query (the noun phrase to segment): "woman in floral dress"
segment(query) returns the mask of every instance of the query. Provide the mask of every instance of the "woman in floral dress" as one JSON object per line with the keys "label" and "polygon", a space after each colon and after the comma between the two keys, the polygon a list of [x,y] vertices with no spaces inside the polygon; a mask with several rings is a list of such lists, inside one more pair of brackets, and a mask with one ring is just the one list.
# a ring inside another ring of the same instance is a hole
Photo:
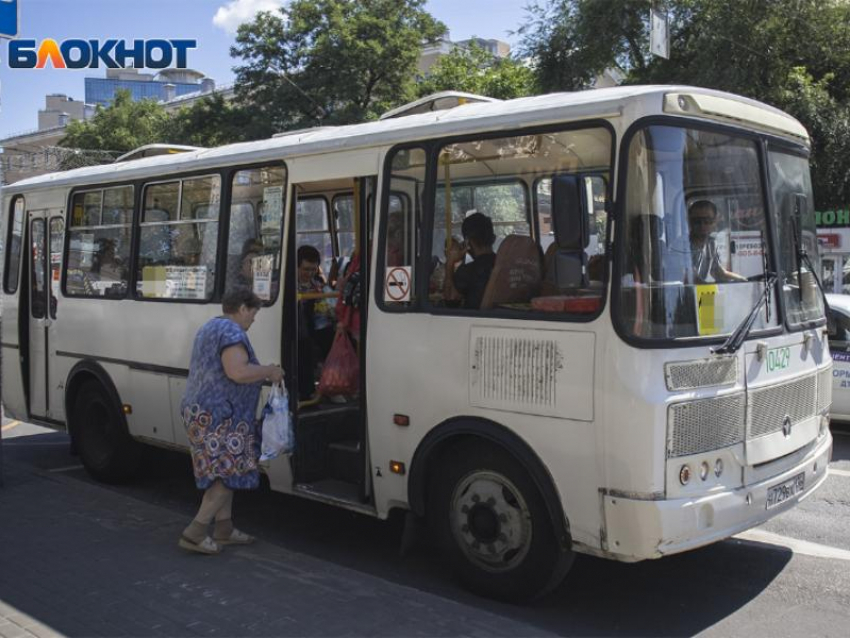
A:
{"label": "woman in floral dress", "polygon": [[[225,295],[222,303],[223,314],[202,325],[195,338],[186,390],[180,406],[190,445],[196,483],[199,489],[205,490],[200,508],[192,523],[184,530],[178,546],[191,551],[208,554],[219,553],[223,544],[249,544],[254,538],[234,528],[231,520],[233,489],[255,489],[259,483],[258,461],[259,444],[255,417],[262,381],[281,382],[283,377],[283,370],[277,365],[260,365],[246,334],[263,302],[251,290],[239,289]],[[213,537],[208,536],[208,527],[214,521]]]}

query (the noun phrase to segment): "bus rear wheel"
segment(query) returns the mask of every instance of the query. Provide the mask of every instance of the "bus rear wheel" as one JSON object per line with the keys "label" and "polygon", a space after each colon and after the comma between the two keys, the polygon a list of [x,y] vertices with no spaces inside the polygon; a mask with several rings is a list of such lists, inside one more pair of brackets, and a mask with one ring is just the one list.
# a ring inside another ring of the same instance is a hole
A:
{"label": "bus rear wheel", "polygon": [[76,447],[85,468],[92,477],[99,481],[109,483],[118,483],[127,481],[135,475],[141,463],[141,446],[130,437],[120,409],[100,382],[88,379],[80,388],[75,401],[73,414],[74,422],[73,433]]}
{"label": "bus rear wheel", "polygon": [[459,446],[449,451],[443,459],[430,487],[429,515],[436,528],[436,535],[456,575],[464,586],[481,595],[509,602],[525,602],[542,596],[560,583],[573,562],[574,554],[570,549],[561,547],[542,495],[524,468],[506,451],[492,444]]}

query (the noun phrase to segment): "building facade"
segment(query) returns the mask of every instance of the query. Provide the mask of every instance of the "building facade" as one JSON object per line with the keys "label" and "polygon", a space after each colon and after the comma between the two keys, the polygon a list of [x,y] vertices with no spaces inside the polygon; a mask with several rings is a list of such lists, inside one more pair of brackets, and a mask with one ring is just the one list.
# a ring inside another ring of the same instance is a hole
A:
{"label": "building facade", "polygon": [[504,58],[510,56],[510,47],[508,43],[493,39],[487,39],[475,37],[465,40],[455,42],[451,41],[448,30],[441,40],[422,47],[417,68],[418,79],[426,78],[432,66],[442,57],[450,53],[456,48],[467,49],[475,45],[489,53],[495,58]]}
{"label": "building facade", "polygon": [[215,84],[210,78],[204,78],[202,73],[188,69],[167,69],[155,75],[140,72],[136,69],[107,69],[106,78],[85,77],[85,103],[95,105],[108,106],[118,90],[128,90],[134,101],[149,99],[157,101],[164,101],[199,91],[203,82],[212,83],[208,90],[214,90]]}

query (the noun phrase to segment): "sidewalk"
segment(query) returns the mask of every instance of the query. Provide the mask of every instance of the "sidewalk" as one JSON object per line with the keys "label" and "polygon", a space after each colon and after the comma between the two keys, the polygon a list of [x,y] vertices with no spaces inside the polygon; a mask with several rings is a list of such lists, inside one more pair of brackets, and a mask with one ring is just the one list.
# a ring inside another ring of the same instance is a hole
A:
{"label": "sidewalk", "polygon": [[0,488],[0,634],[3,638],[66,636],[538,636],[542,629],[446,599],[260,541],[248,547],[227,547],[220,556],[195,556],[178,549],[176,541],[187,520],[176,513],[70,477],[39,471],[6,455],[5,488]]}

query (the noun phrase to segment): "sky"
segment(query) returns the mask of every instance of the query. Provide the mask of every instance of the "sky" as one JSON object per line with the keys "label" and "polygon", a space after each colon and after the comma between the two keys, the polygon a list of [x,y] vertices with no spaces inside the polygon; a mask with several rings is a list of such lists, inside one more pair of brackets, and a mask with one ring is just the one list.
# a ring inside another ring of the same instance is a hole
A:
{"label": "sky", "polygon": [[[18,37],[38,40],[52,38],[58,41],[71,38],[127,39],[196,39],[199,47],[189,52],[188,65],[214,79],[219,86],[232,83],[234,61],[229,54],[237,24],[249,20],[259,10],[266,10],[285,3],[280,0],[103,0],[18,0],[20,17]],[[0,39],[0,138],[37,129],[37,111],[43,107],[46,94],[61,93],[78,100],[84,99],[84,77],[105,77],[105,69],[59,70],[51,69],[10,69],[8,63],[8,43]],[[499,39],[515,45],[518,39],[512,34],[526,17],[526,0],[428,0],[426,9],[449,28],[451,40],[461,40],[474,36]]]}

